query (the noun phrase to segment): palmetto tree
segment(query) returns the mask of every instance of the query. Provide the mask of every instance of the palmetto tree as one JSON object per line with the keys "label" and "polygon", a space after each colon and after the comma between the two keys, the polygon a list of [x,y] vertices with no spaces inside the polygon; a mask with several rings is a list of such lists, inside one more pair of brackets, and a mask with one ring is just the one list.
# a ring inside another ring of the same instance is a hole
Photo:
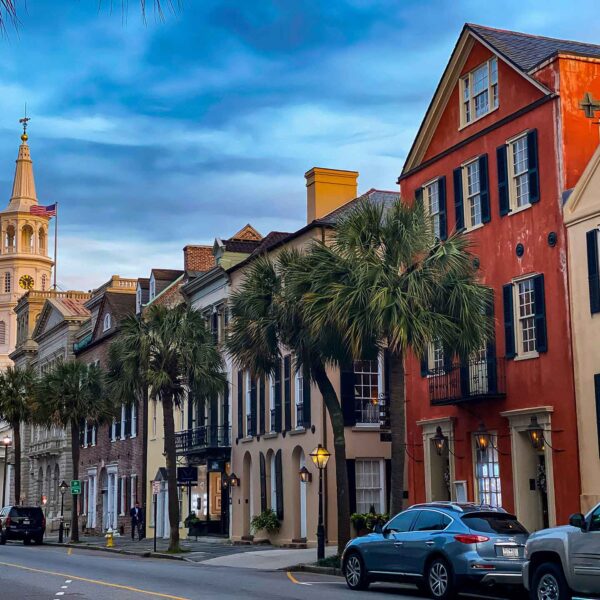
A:
{"label": "palmetto tree", "polygon": [[327,374],[326,367],[338,363],[345,358],[341,337],[335,328],[329,326],[316,333],[305,322],[302,312],[302,293],[308,284],[309,276],[302,256],[297,252],[285,249],[279,254],[275,262],[266,257],[258,257],[250,267],[240,288],[231,295],[231,307],[232,321],[229,330],[227,349],[241,368],[248,369],[256,376],[268,376],[274,374],[281,357],[281,349],[285,348],[293,352],[296,370],[302,370],[306,385],[316,382],[330,417],[333,433],[337,496],[338,522],[338,549],[340,554],[350,537],[349,500],[343,413],[335,390]]}
{"label": "palmetto tree", "polygon": [[224,391],[226,384],[221,356],[201,314],[184,305],[168,308],[153,304],[141,320],[131,316],[121,322],[119,335],[110,350],[109,388],[111,395],[120,402],[133,402],[147,385],[148,396],[161,401],[164,417],[164,448],[168,478],[168,498],[170,533],[169,551],[179,551],[179,511],[177,489],[174,410],[188,398],[190,402],[201,402]]}
{"label": "palmetto tree", "polygon": [[344,332],[345,340],[355,358],[370,352],[375,335],[379,347],[389,353],[390,381],[389,414],[392,444],[391,511],[400,511],[404,491],[405,437],[405,359],[409,351],[420,358],[431,343],[441,343],[448,354],[456,353],[463,358],[483,345],[491,330],[488,311],[491,300],[490,291],[478,283],[468,240],[464,235],[455,234],[443,243],[435,239],[430,219],[426,215],[421,203],[408,204],[399,199],[390,206],[369,202],[361,203],[337,225],[334,238],[329,244],[315,243],[308,252],[307,259],[312,265],[312,282],[310,291],[303,296],[307,320],[316,332],[332,324]]}
{"label": "palmetto tree", "polygon": [[20,503],[21,491],[21,435],[20,426],[30,420],[34,401],[37,378],[34,370],[29,367],[22,369],[8,367],[6,371],[0,375],[0,419],[9,423],[13,431],[15,503]]}
{"label": "palmetto tree", "polygon": [[[116,408],[105,393],[104,375],[100,367],[73,361],[60,362],[50,371],[41,377],[37,390],[37,408],[34,415],[35,420],[41,423],[53,423],[66,429],[70,434],[73,480],[79,480],[80,432],[82,423],[92,422],[98,424],[114,417]],[[79,541],[77,496],[73,494],[71,516],[71,539],[74,543]]]}

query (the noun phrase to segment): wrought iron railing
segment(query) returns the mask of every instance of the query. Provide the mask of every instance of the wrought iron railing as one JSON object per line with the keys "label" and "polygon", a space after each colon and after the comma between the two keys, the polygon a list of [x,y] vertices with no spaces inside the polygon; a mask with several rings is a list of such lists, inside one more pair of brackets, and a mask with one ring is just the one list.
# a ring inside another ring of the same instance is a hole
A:
{"label": "wrought iron railing", "polygon": [[488,357],[488,358],[465,361],[453,364],[447,368],[429,372],[428,381],[430,401],[432,405],[454,404],[466,401],[490,398],[500,398],[506,395],[505,358]]}
{"label": "wrought iron railing", "polygon": [[182,431],[175,434],[176,450],[178,454],[185,454],[191,452],[209,448],[225,448],[231,446],[231,426],[204,426]]}

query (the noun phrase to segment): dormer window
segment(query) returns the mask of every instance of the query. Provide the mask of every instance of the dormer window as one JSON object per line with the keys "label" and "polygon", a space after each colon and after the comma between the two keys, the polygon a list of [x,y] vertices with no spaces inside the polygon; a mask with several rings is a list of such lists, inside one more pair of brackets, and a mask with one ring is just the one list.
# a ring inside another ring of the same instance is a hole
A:
{"label": "dormer window", "polygon": [[461,121],[460,125],[463,127],[479,119],[498,107],[498,82],[497,59],[498,58],[494,57],[478,67],[465,76],[460,81]]}
{"label": "dormer window", "polygon": [[156,289],[154,275],[152,275],[150,279],[149,286],[149,299],[150,301],[154,299],[156,291],[155,292]]}
{"label": "dormer window", "polygon": [[136,292],[136,314],[137,314],[141,313],[142,305],[142,290],[141,286],[138,285]]}
{"label": "dormer window", "polygon": [[104,315],[103,328],[103,332],[109,331],[112,325],[112,320],[111,315],[112,314],[108,313]]}

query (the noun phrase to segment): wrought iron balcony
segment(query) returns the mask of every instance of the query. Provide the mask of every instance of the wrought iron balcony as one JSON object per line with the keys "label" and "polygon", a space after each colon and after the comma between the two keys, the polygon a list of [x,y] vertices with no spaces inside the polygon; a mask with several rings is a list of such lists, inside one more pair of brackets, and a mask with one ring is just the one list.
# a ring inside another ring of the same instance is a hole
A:
{"label": "wrought iron balcony", "polygon": [[471,360],[452,364],[450,368],[431,371],[428,375],[428,381],[430,401],[432,405],[458,404],[464,402],[505,397],[506,393],[505,358],[488,357],[488,358]]}
{"label": "wrought iron balcony", "polygon": [[231,447],[231,426],[204,426],[175,433],[176,452],[181,455],[213,448],[227,448]]}

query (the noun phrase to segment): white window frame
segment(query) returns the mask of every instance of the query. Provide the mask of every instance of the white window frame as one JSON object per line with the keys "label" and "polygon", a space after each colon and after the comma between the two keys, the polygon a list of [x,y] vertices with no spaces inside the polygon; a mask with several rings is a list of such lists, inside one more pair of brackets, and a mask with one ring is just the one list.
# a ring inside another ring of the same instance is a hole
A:
{"label": "white window frame", "polygon": [[92,447],[96,445],[97,433],[97,426],[95,425],[93,425],[91,431],[91,445]]}
{"label": "white window frame", "polygon": [[[470,125],[485,117],[499,108],[498,77],[498,58],[494,56],[473,69],[467,74],[460,78],[459,91],[460,129]],[[478,94],[473,95],[474,85],[474,74],[487,64],[487,78],[488,110],[479,116],[475,116],[475,98],[485,91],[484,90]],[[494,61],[496,66],[495,71],[495,81],[493,81],[493,70],[492,68]],[[465,97],[465,93],[468,89],[468,98]],[[467,116],[467,104],[469,113]]]}
{"label": "white window frame", "polygon": [[88,426],[86,421],[84,421],[84,429],[83,444],[82,448],[87,448],[88,446]]}
{"label": "white window frame", "polygon": [[115,442],[117,438],[116,437],[116,418],[113,418],[112,424],[111,427],[111,442]]}
{"label": "white window frame", "polygon": [[[481,174],[479,166],[480,155],[467,161],[461,165],[461,171],[463,190],[463,215],[466,231],[476,229],[484,225],[482,218],[481,185]],[[477,163],[478,183],[478,191],[471,194],[469,190],[469,167]],[[471,213],[471,199],[477,196],[479,197],[479,224],[473,221]]]}
{"label": "white window frame", "polygon": [[[506,146],[507,169],[509,204],[509,215],[528,209],[532,206],[529,186],[528,171],[529,167],[528,154],[528,137],[529,129],[507,140]],[[514,147],[520,140],[525,140],[525,145],[526,169],[518,173],[515,171],[514,156]],[[524,177],[527,182],[528,194],[528,198],[527,202],[519,206],[517,195],[517,178]]]}
{"label": "white window frame", "polygon": [[120,499],[119,516],[126,516],[127,490],[127,476],[121,476],[121,484],[120,489],[121,495]]}
{"label": "white window frame", "polygon": [[272,374],[269,378],[270,383],[269,392],[269,431],[272,432],[275,430],[275,421],[273,417],[273,412],[275,409],[275,393],[276,387],[275,382],[275,378]]}
{"label": "white window frame", "polygon": [[[497,449],[498,437],[497,431],[489,431],[489,437],[490,441],[488,447],[485,451],[486,455],[486,461],[478,461],[478,456],[483,456],[477,449],[476,438],[472,435],[473,461],[475,495],[475,501],[478,503],[486,503],[496,507],[491,497],[495,495],[498,501],[497,506],[502,506],[502,483],[500,469],[499,453]],[[490,475],[479,477],[478,472],[478,467],[480,464],[489,466],[497,465],[498,471],[498,476]],[[480,482],[490,480],[490,490],[480,490]],[[497,480],[497,490],[491,491],[491,480]],[[489,503],[486,497],[489,493]]]}
{"label": "white window frame", "polygon": [[[445,358],[443,346],[440,340],[437,340],[428,344],[427,353],[427,364],[428,376],[433,376],[445,373]],[[441,366],[436,366],[440,358],[442,362]]]}
{"label": "white window frame", "polygon": [[133,402],[131,406],[130,416],[131,420],[130,425],[130,438],[134,438],[137,437],[137,407],[136,402]]}
{"label": "white window frame", "polygon": [[[378,463],[379,469],[379,513],[386,513],[385,498],[385,460],[378,457],[361,457],[356,459],[355,464],[355,470],[359,463]],[[363,489],[368,490],[375,490],[378,488],[370,487],[359,488],[359,478],[357,472],[356,477],[356,487],[355,489],[357,501],[357,512],[361,512],[359,509],[359,490]],[[369,511],[370,506],[366,506],[365,513]],[[376,511],[377,513],[377,507],[375,507]]]}
{"label": "white window frame", "polygon": [[[513,360],[524,360],[539,357],[539,353],[536,349],[527,352],[523,351],[523,337],[522,320],[529,318],[533,319],[534,337],[534,346],[536,345],[537,339],[535,329],[535,287],[533,283],[536,274],[530,274],[525,276],[513,279],[512,283],[513,299],[513,315],[516,355]],[[519,285],[526,281],[531,281],[533,285],[532,291],[533,297],[533,313],[523,318],[520,317],[520,306]]]}
{"label": "white window frame", "polygon": [[[433,230],[435,237],[439,239],[441,234],[440,208],[439,185],[440,177],[436,177],[422,185],[423,201],[423,205],[425,212],[431,220]],[[435,193],[437,196],[437,211],[432,211],[431,204],[432,196],[430,192],[432,187],[435,187]]]}
{"label": "white window frame", "polygon": [[302,369],[298,369],[295,374],[294,394],[295,396],[295,406],[294,417],[295,429],[300,430],[304,428],[303,423],[299,423],[297,419],[298,413],[298,409],[296,408],[300,405],[303,405],[303,391],[304,379]]}
{"label": "white window frame", "polygon": [[109,331],[112,326],[112,321],[111,314],[107,312],[104,316],[103,323],[103,332]]}
{"label": "white window frame", "polygon": [[[356,371],[356,362],[377,362],[377,402],[373,404],[374,408],[371,410],[377,413],[377,417],[375,421],[369,422],[362,422],[358,417],[356,421],[356,427],[380,427],[379,409],[380,395],[382,391],[383,377],[383,362],[382,353],[380,353],[377,358],[370,361],[353,361],[354,385],[355,390],[359,387],[365,387],[361,385],[359,386],[356,379],[357,373],[368,374],[366,376],[373,375],[374,371]],[[357,402],[360,400],[364,402],[368,401],[369,399],[365,397],[361,398],[355,394],[355,412],[356,410]]]}
{"label": "white window frame", "polygon": [[126,419],[126,405],[123,403],[121,407],[121,423],[120,430],[121,428],[120,437],[121,440],[125,440],[126,436],[124,424]]}

